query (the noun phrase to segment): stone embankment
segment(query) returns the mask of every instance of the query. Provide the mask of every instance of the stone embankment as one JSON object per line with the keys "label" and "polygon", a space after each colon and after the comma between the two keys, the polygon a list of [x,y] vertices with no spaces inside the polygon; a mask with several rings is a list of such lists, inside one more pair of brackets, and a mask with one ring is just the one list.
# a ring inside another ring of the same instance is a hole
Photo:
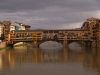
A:
{"label": "stone embankment", "polygon": [[2,48],[6,47],[6,42],[0,42],[0,48]]}

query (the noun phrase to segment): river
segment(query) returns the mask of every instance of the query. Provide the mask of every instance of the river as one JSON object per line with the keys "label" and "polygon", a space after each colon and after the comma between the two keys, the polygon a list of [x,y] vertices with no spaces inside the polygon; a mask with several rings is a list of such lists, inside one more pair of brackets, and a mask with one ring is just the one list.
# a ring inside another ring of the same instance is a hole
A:
{"label": "river", "polygon": [[0,53],[0,75],[100,75],[100,49],[90,48],[76,48],[72,49],[68,47],[67,48],[53,49],[47,49],[35,48],[28,46],[24,46],[20,47],[16,47],[11,49],[5,50],[1,50]]}

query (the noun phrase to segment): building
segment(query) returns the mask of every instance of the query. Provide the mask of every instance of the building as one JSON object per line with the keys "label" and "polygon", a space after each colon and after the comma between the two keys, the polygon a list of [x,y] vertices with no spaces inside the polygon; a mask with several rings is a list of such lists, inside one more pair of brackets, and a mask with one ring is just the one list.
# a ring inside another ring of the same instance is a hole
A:
{"label": "building", "polygon": [[92,18],[89,18],[85,21],[87,22],[84,22],[81,28],[84,29],[86,29],[90,31],[91,35],[91,36],[93,39],[97,39],[98,38],[99,40],[100,35],[99,37],[100,25],[100,19],[95,18],[91,17]]}
{"label": "building", "polygon": [[15,24],[14,24],[16,29],[14,30],[30,30],[30,28],[31,26],[23,24],[24,23],[15,22]]}
{"label": "building", "polygon": [[3,27],[4,27],[0,21],[0,41],[4,40],[3,39]]}
{"label": "building", "polygon": [[[0,37],[2,34],[3,36],[4,34],[3,39],[8,38],[9,40],[8,34],[9,36],[10,31],[15,30],[29,30],[30,26],[28,25],[22,24],[24,23],[15,22],[7,21],[3,21],[0,26]],[[2,28],[2,26],[3,26],[3,27]]]}

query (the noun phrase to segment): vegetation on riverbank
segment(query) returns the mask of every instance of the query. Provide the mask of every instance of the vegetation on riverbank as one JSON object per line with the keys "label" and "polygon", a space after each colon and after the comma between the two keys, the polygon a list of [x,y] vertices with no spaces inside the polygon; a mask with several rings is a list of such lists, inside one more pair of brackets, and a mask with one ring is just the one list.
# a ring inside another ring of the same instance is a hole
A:
{"label": "vegetation on riverbank", "polygon": [[9,49],[11,48],[9,47],[2,47],[4,48],[0,48],[0,50]]}

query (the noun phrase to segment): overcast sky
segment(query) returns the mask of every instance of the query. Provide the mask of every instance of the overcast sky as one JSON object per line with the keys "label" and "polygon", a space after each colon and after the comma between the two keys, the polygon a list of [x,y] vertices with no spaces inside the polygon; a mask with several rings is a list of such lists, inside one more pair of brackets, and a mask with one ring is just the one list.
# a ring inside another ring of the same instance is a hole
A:
{"label": "overcast sky", "polygon": [[46,29],[69,29],[78,28],[82,26],[83,22],[85,22],[87,18],[93,17],[98,18],[100,18],[100,0],[0,0],[0,21],[8,20],[20,22],[31,26],[31,29],[39,29],[37,28]]}

